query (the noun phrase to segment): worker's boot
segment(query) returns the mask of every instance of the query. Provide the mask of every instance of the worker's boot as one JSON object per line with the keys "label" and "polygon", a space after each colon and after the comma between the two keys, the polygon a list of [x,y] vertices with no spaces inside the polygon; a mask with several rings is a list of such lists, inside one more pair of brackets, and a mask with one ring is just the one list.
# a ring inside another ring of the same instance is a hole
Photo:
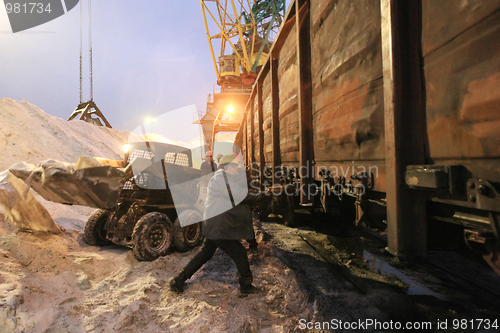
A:
{"label": "worker's boot", "polygon": [[261,290],[258,288],[252,285],[253,280],[251,276],[247,277],[243,277],[241,276],[239,277],[240,291],[240,297],[246,297],[251,294],[255,294],[260,292]]}
{"label": "worker's boot", "polygon": [[170,290],[180,294],[181,293],[185,290],[184,289],[185,281],[187,280],[182,270],[178,275],[170,279],[169,282]]}
{"label": "worker's boot", "polygon": [[261,290],[261,289],[256,287],[251,284],[249,285],[240,285],[240,297],[242,298],[252,294],[256,294],[262,291]]}

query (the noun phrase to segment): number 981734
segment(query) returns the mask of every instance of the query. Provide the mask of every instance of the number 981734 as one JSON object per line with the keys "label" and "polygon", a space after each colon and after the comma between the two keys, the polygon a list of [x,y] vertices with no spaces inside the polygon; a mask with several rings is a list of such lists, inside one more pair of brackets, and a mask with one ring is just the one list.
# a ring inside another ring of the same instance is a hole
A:
{"label": "number 981734", "polygon": [[21,13],[23,14],[44,13],[49,13],[52,11],[50,7],[50,2],[46,5],[43,3],[6,3],[5,6],[6,10],[8,14],[14,13],[17,14]]}

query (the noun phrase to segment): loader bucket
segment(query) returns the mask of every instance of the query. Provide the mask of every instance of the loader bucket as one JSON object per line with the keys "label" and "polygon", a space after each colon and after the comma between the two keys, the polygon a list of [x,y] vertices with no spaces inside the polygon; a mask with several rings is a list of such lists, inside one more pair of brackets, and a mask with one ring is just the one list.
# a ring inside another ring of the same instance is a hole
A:
{"label": "loader bucket", "polygon": [[79,205],[103,209],[112,209],[116,207],[123,185],[128,178],[127,174],[123,169],[110,166],[103,166],[91,167],[75,170],[59,162],[51,161],[45,161],[39,168],[25,163],[19,163],[12,166],[9,170],[17,177],[23,180],[45,199],[53,202],[74,205]]}
{"label": "loader bucket", "polygon": [[18,228],[23,229],[56,233],[60,233],[63,229],[57,225],[43,205],[34,197],[33,192],[22,180],[16,177],[8,171],[0,172],[0,205],[4,211],[7,221]]}

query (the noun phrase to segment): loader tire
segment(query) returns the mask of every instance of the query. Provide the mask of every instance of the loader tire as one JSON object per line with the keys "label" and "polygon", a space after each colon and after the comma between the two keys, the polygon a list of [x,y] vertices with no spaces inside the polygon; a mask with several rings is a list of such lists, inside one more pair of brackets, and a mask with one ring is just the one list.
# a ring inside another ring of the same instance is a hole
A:
{"label": "loader tire", "polygon": [[106,210],[98,209],[93,212],[90,216],[85,225],[84,230],[84,239],[87,244],[94,246],[105,245],[112,243],[106,239],[106,233],[104,229],[105,224],[110,214],[110,212]]}
{"label": "loader tire", "polygon": [[[185,210],[179,214],[174,223],[174,227],[173,231],[174,237],[174,243],[176,250],[181,251],[186,251],[191,249],[195,247],[201,243],[203,239],[202,228],[202,215],[198,211],[194,210]],[[184,227],[180,226],[180,221],[188,222],[188,225]],[[192,221],[200,221],[196,223],[189,223]]]}
{"label": "loader tire", "polygon": [[139,219],[134,228],[132,236],[133,250],[135,258],[139,261],[152,261],[167,254],[173,242],[172,223],[166,214],[158,212],[152,212],[146,214]]}

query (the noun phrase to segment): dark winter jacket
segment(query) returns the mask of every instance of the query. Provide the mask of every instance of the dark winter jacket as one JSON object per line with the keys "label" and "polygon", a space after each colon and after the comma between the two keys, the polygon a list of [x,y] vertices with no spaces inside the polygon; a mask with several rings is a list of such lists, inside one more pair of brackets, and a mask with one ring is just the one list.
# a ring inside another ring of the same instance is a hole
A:
{"label": "dark winter jacket", "polygon": [[204,161],[201,165],[200,169],[203,176],[204,175],[217,171],[217,166],[212,160],[211,163]]}
{"label": "dark winter jacket", "polygon": [[[249,194],[246,179],[246,175],[237,176],[233,176],[220,168],[209,181],[207,195],[205,202],[205,209],[203,227],[204,236],[208,239],[216,240],[221,239],[232,239],[236,240],[243,239],[254,239],[251,209],[247,202],[253,200]],[[233,208],[224,177],[224,171],[226,175],[236,207]]]}

